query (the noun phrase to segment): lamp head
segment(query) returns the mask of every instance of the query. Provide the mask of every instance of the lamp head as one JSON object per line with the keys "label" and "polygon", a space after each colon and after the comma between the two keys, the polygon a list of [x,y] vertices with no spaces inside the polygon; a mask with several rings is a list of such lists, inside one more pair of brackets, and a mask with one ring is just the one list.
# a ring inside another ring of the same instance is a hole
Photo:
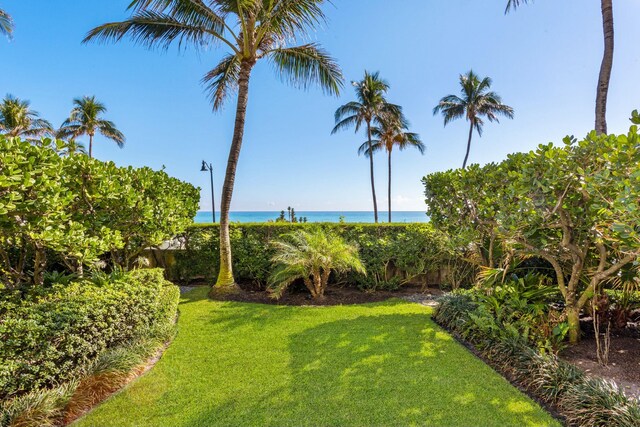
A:
{"label": "lamp head", "polygon": [[202,163],[201,172],[207,172],[209,170],[205,161],[203,159]]}

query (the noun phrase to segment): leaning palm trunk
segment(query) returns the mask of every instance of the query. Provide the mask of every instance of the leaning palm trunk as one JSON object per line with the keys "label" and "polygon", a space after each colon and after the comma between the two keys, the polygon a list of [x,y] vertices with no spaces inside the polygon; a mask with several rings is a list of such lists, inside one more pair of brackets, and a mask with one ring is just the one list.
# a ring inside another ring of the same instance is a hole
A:
{"label": "leaning palm trunk", "polygon": [[604,41],[604,53],[598,83],[596,102],[596,112],[595,129],[600,134],[607,134],[606,112],[607,108],[607,101],[613,63],[614,49],[614,24],[612,0],[601,0],[601,5],[603,21]]}
{"label": "leaning palm trunk", "polygon": [[388,222],[391,223],[392,221],[392,207],[391,197],[392,175],[392,167],[391,154],[391,150],[389,150],[388,153]]}
{"label": "leaning palm trunk", "polygon": [[243,61],[241,67],[238,83],[238,98],[234,132],[227,165],[221,200],[220,239],[220,266],[218,278],[216,285],[217,291],[225,291],[234,290],[236,286],[233,274],[232,257],[229,227],[229,216],[234,186],[236,171],[243,140],[245,123],[246,112],[248,101],[250,75],[255,62]]}
{"label": "leaning palm trunk", "polygon": [[373,152],[372,140],[371,121],[367,122],[368,142],[370,165],[371,184],[374,210],[374,218],[376,225],[378,222],[378,214],[377,201],[375,187],[374,169]]}
{"label": "leaning palm trunk", "polygon": [[474,124],[473,120],[470,120],[470,127],[467,146],[466,153],[463,164],[462,169],[466,169],[467,163],[469,158],[472,139],[473,133]]}

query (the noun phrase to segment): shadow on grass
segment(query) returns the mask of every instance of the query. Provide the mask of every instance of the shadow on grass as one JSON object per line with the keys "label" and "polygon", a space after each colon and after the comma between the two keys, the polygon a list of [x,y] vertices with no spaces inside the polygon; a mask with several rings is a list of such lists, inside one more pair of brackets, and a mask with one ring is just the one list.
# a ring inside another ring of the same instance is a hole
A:
{"label": "shadow on grass", "polygon": [[[222,402],[208,402],[188,425],[298,425],[321,426],[365,425],[544,425],[550,420],[536,406],[519,395],[430,321],[427,314],[385,314],[359,315],[355,318],[327,322],[288,336],[288,369],[276,373],[279,385],[255,396],[230,395]],[[235,328],[246,322],[266,320],[275,308],[249,304],[232,304],[228,314],[223,313],[215,320],[225,322],[225,328]],[[387,302],[369,305],[373,308],[407,303]],[[294,314],[301,308],[289,309],[288,313]],[[286,315],[282,322],[292,321]]]}

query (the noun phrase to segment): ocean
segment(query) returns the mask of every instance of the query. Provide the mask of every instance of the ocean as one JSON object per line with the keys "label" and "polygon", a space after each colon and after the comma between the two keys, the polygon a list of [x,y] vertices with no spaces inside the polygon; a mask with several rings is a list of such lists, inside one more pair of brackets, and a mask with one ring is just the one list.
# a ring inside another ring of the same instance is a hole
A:
{"label": "ocean", "polygon": [[[374,215],[372,211],[316,211],[302,212],[296,212],[296,218],[306,217],[309,222],[321,222],[338,223],[343,216],[344,222],[353,223],[374,223]],[[264,211],[262,212],[230,212],[230,218],[232,222],[249,223],[256,223],[274,221],[279,217],[280,211]],[[394,211],[392,214],[392,219],[394,223],[423,223],[428,222],[428,218],[425,212],[417,211]],[[203,211],[196,214],[195,223],[212,223],[212,213]],[[388,218],[387,212],[379,211],[379,222],[386,222]],[[216,212],[216,220],[219,220],[219,212]]]}

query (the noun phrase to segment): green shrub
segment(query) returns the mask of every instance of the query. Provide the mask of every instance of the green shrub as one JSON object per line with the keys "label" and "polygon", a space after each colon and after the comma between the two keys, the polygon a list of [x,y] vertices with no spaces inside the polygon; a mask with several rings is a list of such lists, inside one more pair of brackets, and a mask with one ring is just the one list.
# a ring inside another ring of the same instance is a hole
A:
{"label": "green shrub", "polygon": [[[479,350],[485,358],[521,384],[527,386],[529,390],[543,400],[557,405],[569,425],[583,426],[640,426],[640,401],[629,397],[615,384],[601,379],[588,377],[577,367],[561,360],[552,353],[541,353],[531,346],[517,329],[508,324],[501,324],[492,317],[482,305],[478,304],[470,293],[458,293],[441,298],[439,306],[434,314],[434,318],[437,322],[462,336]],[[479,327],[478,318],[489,326]]]}
{"label": "green shrub", "polygon": [[29,391],[48,387],[77,378],[104,351],[124,344],[139,337],[158,333],[172,324],[175,318],[179,296],[179,290],[164,280],[162,270],[135,270],[119,279],[97,285],[87,279],[64,286],[56,285],[49,289],[40,289],[27,294],[21,299],[5,299],[0,306],[0,391],[0,399],[21,395]]}
{"label": "green shrub", "polygon": [[[425,282],[423,275],[438,270],[449,255],[445,238],[429,224],[312,224],[269,223],[265,224],[231,224],[231,242],[233,251],[234,273],[236,280],[262,287],[266,286],[273,267],[271,260],[275,253],[270,243],[295,230],[307,230],[317,227],[358,244],[360,256],[368,275],[352,272],[337,276],[338,281],[351,283],[365,290],[376,290],[384,288],[395,288],[409,281]],[[198,278],[213,280],[217,275],[219,263],[219,229],[217,225],[198,225],[190,228],[179,238],[185,249],[175,253],[176,264],[168,270],[172,280],[187,281]]]}

